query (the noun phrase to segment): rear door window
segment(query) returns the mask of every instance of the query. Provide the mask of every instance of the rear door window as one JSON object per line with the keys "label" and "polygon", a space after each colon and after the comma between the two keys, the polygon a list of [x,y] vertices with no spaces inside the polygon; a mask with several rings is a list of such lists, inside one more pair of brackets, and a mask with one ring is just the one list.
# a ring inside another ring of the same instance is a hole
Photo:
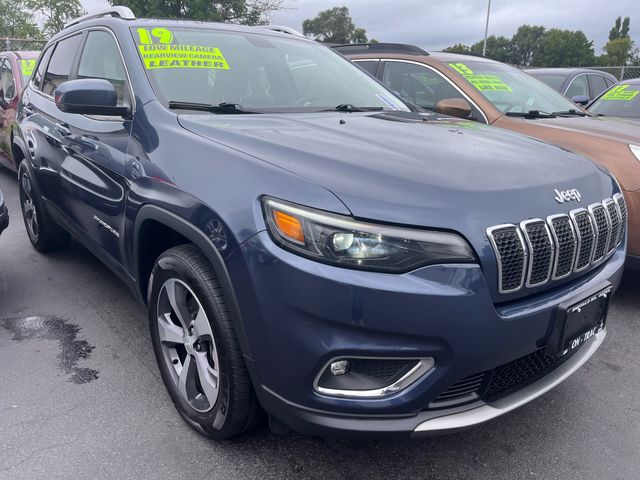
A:
{"label": "rear door window", "polygon": [[571,98],[578,96],[585,96],[590,99],[587,77],[586,75],[577,75],[571,82],[565,94],[566,97]]}
{"label": "rear door window", "polygon": [[0,86],[3,92],[3,99],[8,102],[12,101],[16,95],[16,91],[14,78],[12,68],[10,61],[6,58],[2,58],[0,65]]}
{"label": "rear door window", "polygon": [[372,75],[375,76],[379,62],[378,60],[362,60],[360,61],[355,61],[354,63]]}
{"label": "rear door window", "polygon": [[82,34],[79,34],[60,41],[56,46],[50,60],[44,77],[42,89],[43,93],[52,96],[55,89],[70,79],[76,56],[81,44]]}
{"label": "rear door window", "polygon": [[44,52],[41,56],[41,59],[36,70],[33,75],[32,79],[32,83],[34,87],[38,90],[40,90],[42,86],[42,82],[49,59],[53,50],[52,46],[49,46]]}
{"label": "rear door window", "polygon": [[593,74],[588,75],[591,89],[592,98],[599,96],[605,89],[606,91],[607,85],[605,79],[602,75]]}

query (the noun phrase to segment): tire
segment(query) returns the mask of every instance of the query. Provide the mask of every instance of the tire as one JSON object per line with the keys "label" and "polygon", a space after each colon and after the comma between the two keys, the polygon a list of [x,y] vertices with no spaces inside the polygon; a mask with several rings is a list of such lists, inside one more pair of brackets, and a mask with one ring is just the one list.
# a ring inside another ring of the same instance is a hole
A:
{"label": "tire", "polygon": [[19,191],[22,215],[29,239],[35,249],[41,252],[47,252],[57,250],[65,247],[69,244],[71,237],[69,233],[53,221],[48,213],[44,208],[37,192],[34,187],[28,168],[24,160],[19,164],[18,177]]}
{"label": "tire", "polygon": [[258,412],[257,401],[221,288],[211,265],[198,249],[192,245],[182,245],[166,251],[158,258],[152,272],[149,288],[149,313],[150,331],[154,350],[163,381],[175,406],[185,421],[200,433],[214,439],[224,439],[236,436],[253,426]]}

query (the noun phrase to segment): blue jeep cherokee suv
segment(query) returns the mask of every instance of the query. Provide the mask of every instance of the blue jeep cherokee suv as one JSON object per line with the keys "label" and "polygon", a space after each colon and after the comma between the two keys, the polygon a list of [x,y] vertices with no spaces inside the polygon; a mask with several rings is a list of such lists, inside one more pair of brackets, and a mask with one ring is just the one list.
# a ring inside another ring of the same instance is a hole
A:
{"label": "blue jeep cherokee suv", "polygon": [[74,236],[117,273],[148,307],[152,342],[164,383],[181,416],[197,430],[216,439],[234,436],[249,428],[265,409],[275,430],[293,429],[310,434],[420,434],[464,428],[494,418],[542,394],[575,372],[604,341],[607,302],[620,280],[626,248],[626,209],[616,181],[589,161],[555,147],[511,133],[414,109],[338,54],[310,40],[261,28],[173,21],[139,20],[125,7],[74,21],[48,43],[22,98],[12,150],[19,164],[21,206],[30,241],[40,252],[62,247]]}

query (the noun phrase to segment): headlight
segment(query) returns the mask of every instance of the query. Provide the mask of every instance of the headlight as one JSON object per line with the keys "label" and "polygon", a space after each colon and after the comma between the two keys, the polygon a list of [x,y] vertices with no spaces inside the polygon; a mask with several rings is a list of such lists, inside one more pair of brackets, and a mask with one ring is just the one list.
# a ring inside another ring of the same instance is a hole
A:
{"label": "headlight", "polygon": [[633,144],[629,144],[629,147],[631,151],[638,161],[640,161],[640,146],[638,145]]}
{"label": "headlight", "polygon": [[290,251],[315,260],[344,267],[387,272],[406,272],[425,265],[440,263],[468,263],[476,261],[472,250],[465,240],[453,233],[410,229],[358,222],[346,217],[292,204],[266,197],[262,201],[266,222],[271,236],[277,244]]}

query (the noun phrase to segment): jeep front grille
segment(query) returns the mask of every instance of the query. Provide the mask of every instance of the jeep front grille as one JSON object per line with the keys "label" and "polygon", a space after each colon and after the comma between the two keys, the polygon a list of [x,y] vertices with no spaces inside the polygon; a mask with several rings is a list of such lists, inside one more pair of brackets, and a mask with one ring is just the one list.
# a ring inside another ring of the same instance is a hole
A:
{"label": "jeep front grille", "polygon": [[569,215],[563,214],[549,216],[546,220],[534,219],[524,221],[519,224],[504,224],[487,229],[487,234],[497,258],[498,266],[498,291],[503,294],[518,291],[525,287],[535,287],[543,285],[550,281],[562,279],[574,273],[580,272],[603,261],[610,256],[623,239],[626,231],[627,211],[623,196],[617,193],[613,198],[609,198],[600,203],[572,211]]}

